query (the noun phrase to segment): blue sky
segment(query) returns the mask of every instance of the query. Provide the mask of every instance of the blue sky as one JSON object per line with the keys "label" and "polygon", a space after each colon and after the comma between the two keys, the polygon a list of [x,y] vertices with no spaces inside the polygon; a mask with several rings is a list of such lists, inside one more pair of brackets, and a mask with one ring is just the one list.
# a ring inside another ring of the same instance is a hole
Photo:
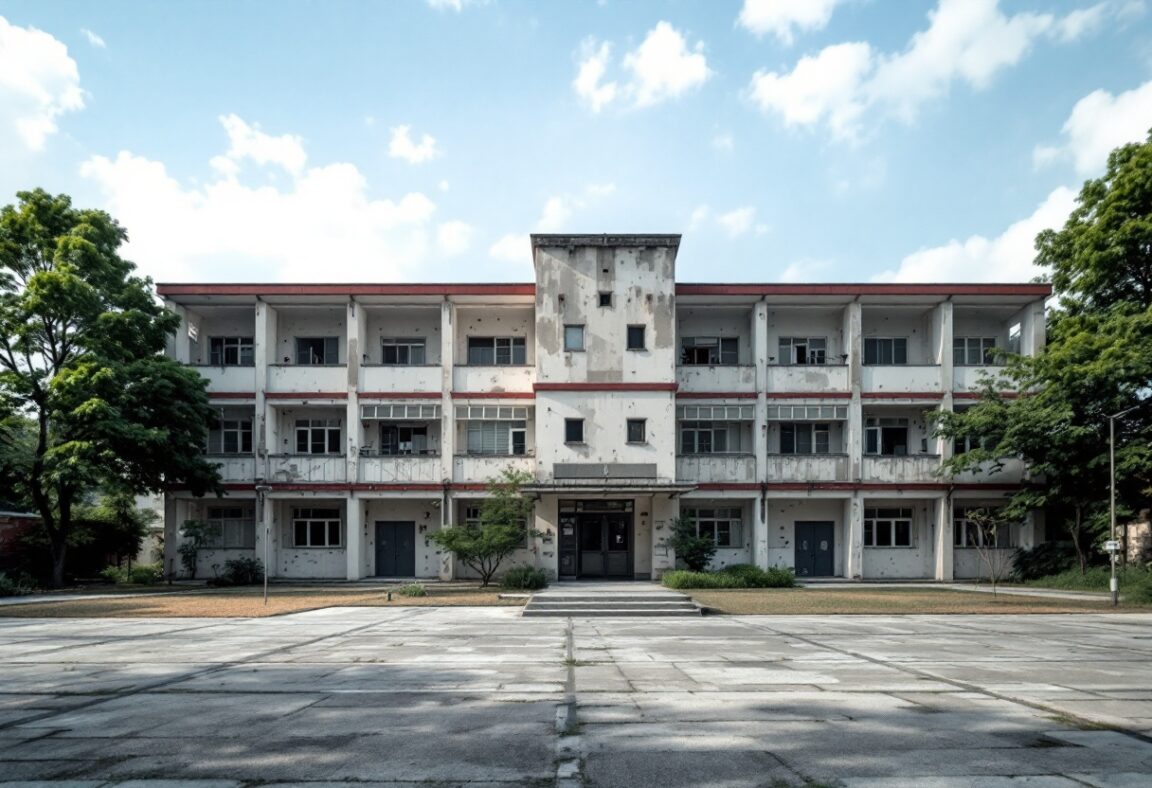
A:
{"label": "blue sky", "polygon": [[78,205],[106,208],[130,230],[128,256],[157,281],[530,281],[529,232],[681,232],[680,281],[1015,281],[1033,277],[1032,240],[1038,230],[1062,223],[1083,180],[1100,175],[1109,148],[1145,137],[1152,124],[1152,8],[1140,0],[671,0],[663,2],[490,0],[105,2],[0,0],[0,202],[34,185],[71,194]]}

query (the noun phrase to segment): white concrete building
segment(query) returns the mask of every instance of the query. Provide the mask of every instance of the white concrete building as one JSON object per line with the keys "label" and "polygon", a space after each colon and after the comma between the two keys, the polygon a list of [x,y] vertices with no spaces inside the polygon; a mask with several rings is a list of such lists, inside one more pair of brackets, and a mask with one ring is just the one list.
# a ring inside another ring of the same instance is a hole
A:
{"label": "white concrete building", "polygon": [[[793,567],[802,576],[953,579],[981,572],[964,508],[998,504],[1027,480],[1027,469],[1011,458],[995,474],[942,475],[941,464],[957,447],[932,437],[927,412],[971,403],[993,347],[1034,354],[1045,342],[1044,302],[1051,290],[1043,284],[687,284],[674,281],[678,235],[533,235],[535,284],[162,284],[157,291],[183,320],[171,352],[205,376],[221,418],[206,444],[228,487],[223,499],[170,494],[165,503],[169,566],[176,566],[177,527],[188,518],[216,521],[223,535],[201,555],[200,574],[234,556],[265,556],[265,533],[273,578],[459,577],[460,569],[427,538],[430,533],[475,519],[488,480],[507,467],[531,473],[537,531],[514,560],[566,577],[657,577],[675,561],[664,542],[674,517],[690,516],[721,545],[714,563]],[[1034,517],[999,537],[1005,550],[1043,539]]]}

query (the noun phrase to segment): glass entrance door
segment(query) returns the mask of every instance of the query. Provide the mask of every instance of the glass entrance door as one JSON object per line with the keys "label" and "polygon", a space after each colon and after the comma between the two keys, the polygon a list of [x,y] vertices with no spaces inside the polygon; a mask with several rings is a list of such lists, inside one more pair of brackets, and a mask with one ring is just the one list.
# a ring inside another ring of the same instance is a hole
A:
{"label": "glass entrance door", "polygon": [[580,552],[579,576],[586,577],[629,578],[633,577],[632,554],[632,528],[631,515],[624,513],[583,513],[578,516],[577,528]]}

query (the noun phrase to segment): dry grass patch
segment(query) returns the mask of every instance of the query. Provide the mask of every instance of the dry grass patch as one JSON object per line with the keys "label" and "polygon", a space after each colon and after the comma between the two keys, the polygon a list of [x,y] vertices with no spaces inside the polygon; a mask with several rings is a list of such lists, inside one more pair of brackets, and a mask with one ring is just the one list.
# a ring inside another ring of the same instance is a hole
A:
{"label": "dry grass patch", "polygon": [[[366,607],[515,606],[524,604],[525,599],[499,599],[499,588],[480,589],[476,586],[439,587],[429,583],[425,597],[407,597],[394,593],[398,587],[375,589],[327,587],[282,589],[274,587],[270,592],[268,606],[264,606],[261,588],[249,588],[163,594],[159,596],[75,600],[0,606],[0,617],[35,618],[202,617],[262,617],[337,606]],[[391,602],[387,598],[387,590],[393,590]]]}
{"label": "dry grass patch", "polygon": [[[808,615],[846,614],[1004,614],[1109,612],[1113,610],[1104,601],[1043,598],[1001,594],[995,597],[987,593],[917,588],[913,589],[884,588],[870,589],[857,587],[848,589],[802,589],[704,590],[687,592],[697,602],[720,613],[735,614]],[[1119,611],[1147,612],[1147,608],[1134,608],[1130,606]]]}

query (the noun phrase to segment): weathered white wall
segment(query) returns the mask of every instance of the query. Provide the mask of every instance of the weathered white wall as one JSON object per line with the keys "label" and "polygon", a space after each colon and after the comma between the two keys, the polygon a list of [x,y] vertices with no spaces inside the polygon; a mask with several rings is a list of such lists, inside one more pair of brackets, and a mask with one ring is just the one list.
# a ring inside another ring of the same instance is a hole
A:
{"label": "weathered white wall", "polygon": [[767,349],[770,364],[781,365],[788,363],[779,356],[779,341],[781,337],[803,337],[814,338],[823,337],[827,339],[826,360],[827,364],[842,364],[841,355],[847,352],[843,334],[843,308],[776,307],[768,309],[768,326]]}
{"label": "weathered white wall", "polygon": [[[931,430],[926,414],[934,409],[929,406],[919,406],[897,407],[866,406],[863,409],[863,429],[867,429],[868,418],[905,418],[909,420],[908,429],[908,455],[932,453],[935,443],[930,437]],[[861,440],[861,452],[865,447],[865,440],[862,433]],[[927,440],[927,451],[922,450]]]}
{"label": "weathered white wall", "polygon": [[932,333],[932,320],[935,308],[867,305],[863,306],[861,337],[907,337],[907,365],[933,365],[937,363]]}
{"label": "weathered white wall", "polygon": [[270,359],[271,364],[295,364],[295,338],[300,337],[325,337],[334,336],[338,338],[339,363],[346,364],[346,308],[342,306],[309,308],[299,307],[281,307],[277,309],[277,349],[274,359]]}
{"label": "weathered white wall", "polygon": [[381,338],[425,338],[425,363],[429,365],[439,365],[441,357],[441,319],[439,307],[365,307],[366,316],[365,345],[361,353],[367,356],[367,364],[380,364],[382,360]]}
{"label": "weathered white wall", "polygon": [[531,307],[498,305],[474,306],[460,306],[455,308],[455,364],[459,366],[468,365],[468,337],[526,337],[526,365],[531,366],[535,364],[535,317]]}
{"label": "weathered white wall", "polygon": [[738,547],[719,547],[709,566],[710,570],[717,570],[731,565],[752,563],[755,530],[753,520],[754,508],[750,500],[730,497],[692,497],[681,499],[681,511],[688,508],[708,508],[713,507],[740,508],[742,513],[741,541]]}
{"label": "weathered white wall", "polygon": [[842,498],[811,498],[805,499],[769,498],[767,502],[767,536],[768,540],[767,565],[795,569],[795,521],[821,521],[832,522],[835,528],[834,547],[834,575],[843,575],[846,546],[842,537],[842,529],[844,506]]}
{"label": "weathered white wall", "polygon": [[338,419],[341,425],[341,444],[346,445],[349,439],[345,421],[346,410],[342,407],[332,406],[313,406],[300,405],[288,407],[279,407],[274,409],[276,424],[276,433],[279,439],[275,447],[269,446],[269,452],[275,454],[296,454],[295,421],[306,419]]}
{"label": "weathered white wall", "polygon": [[255,320],[254,311],[250,306],[241,308],[207,308],[198,313],[188,309],[188,322],[196,324],[199,332],[194,354],[190,357],[190,364],[210,365],[210,337],[254,337],[255,329]]}
{"label": "weathered white wall", "polygon": [[[347,532],[346,501],[338,499],[321,499],[306,498],[298,500],[270,500],[265,505],[273,507],[272,551],[276,566],[274,576],[284,578],[322,578],[345,579],[347,571],[345,552],[348,536]],[[341,513],[342,527],[341,546],[336,548],[293,548],[294,540],[292,517],[294,508],[337,508]]]}
{"label": "weathered white wall", "polygon": [[[821,422],[829,426],[829,453],[833,454],[844,453],[846,449],[844,441],[845,432],[844,422],[839,421]],[[770,421],[768,425],[768,451],[771,455],[780,453],[781,439],[781,421]],[[810,422],[801,422],[805,424]]]}
{"label": "weathered white wall", "polygon": [[903,508],[912,510],[912,547],[870,547],[865,545],[863,549],[863,577],[867,579],[931,577],[934,571],[934,502],[904,498],[892,499],[866,499],[863,503],[864,508]]}
{"label": "weathered white wall", "polygon": [[360,537],[363,541],[363,576],[374,576],[378,574],[376,563],[376,522],[381,521],[414,522],[415,526],[415,575],[419,578],[434,578],[438,577],[441,551],[428,537],[440,529],[440,509],[430,500],[399,498],[380,499],[370,498],[357,501],[364,513],[362,530]]}
{"label": "weathered white wall", "polygon": [[751,326],[751,310],[745,307],[682,306],[676,309],[676,334],[677,364],[681,362],[680,349],[682,339],[686,337],[736,337],[738,341],[738,365],[749,365],[753,364]]}

